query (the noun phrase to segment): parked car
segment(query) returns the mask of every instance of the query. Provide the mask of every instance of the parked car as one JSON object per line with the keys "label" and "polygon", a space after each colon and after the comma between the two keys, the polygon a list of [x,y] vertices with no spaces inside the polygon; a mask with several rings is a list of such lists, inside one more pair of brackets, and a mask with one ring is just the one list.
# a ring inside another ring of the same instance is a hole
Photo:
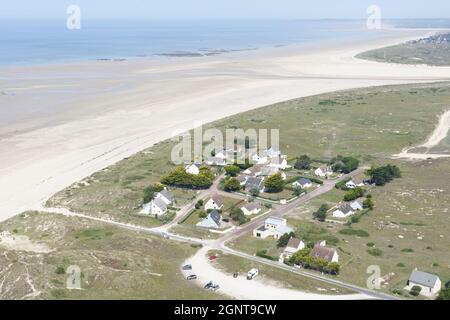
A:
{"label": "parked car", "polygon": [[221,287],[217,284],[213,284],[210,288],[210,290],[215,291],[216,291]]}
{"label": "parked car", "polygon": [[205,289],[209,289],[213,286],[213,282],[211,281],[207,283],[204,287]]}
{"label": "parked car", "polygon": [[184,270],[192,270],[192,265],[188,264],[186,265],[185,265],[181,268]]}
{"label": "parked car", "polygon": [[250,270],[247,275],[247,280],[251,280],[255,278],[259,273],[259,270],[255,268],[254,268]]}
{"label": "parked car", "polygon": [[190,275],[187,277],[187,280],[196,280],[197,278],[198,277],[194,274]]}
{"label": "parked car", "polygon": [[210,261],[215,260],[217,259],[217,255],[211,255],[210,257],[209,255],[209,260],[212,260]]}
{"label": "parked car", "polygon": [[237,278],[239,275],[237,272],[233,274],[233,278]]}

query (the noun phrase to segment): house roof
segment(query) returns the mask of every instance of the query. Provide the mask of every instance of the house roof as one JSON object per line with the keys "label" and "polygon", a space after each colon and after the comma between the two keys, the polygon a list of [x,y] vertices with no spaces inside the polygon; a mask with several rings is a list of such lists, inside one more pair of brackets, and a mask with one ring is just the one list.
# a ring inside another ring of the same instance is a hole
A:
{"label": "house roof", "polygon": [[248,178],[248,176],[244,175],[239,175],[237,178],[239,182],[245,182]]}
{"label": "house roof", "polygon": [[249,170],[248,171],[252,174],[255,174],[259,172],[261,172],[262,168],[262,166],[260,165],[255,165],[251,167],[246,169],[245,171]]}
{"label": "house roof", "polygon": [[297,180],[297,183],[301,185],[311,184],[312,183],[311,180],[304,178],[299,178],[301,179]]}
{"label": "house roof", "polygon": [[426,287],[433,288],[438,280],[439,280],[439,277],[435,275],[424,272],[418,270],[414,270],[411,274],[409,278],[409,281],[422,285]]}
{"label": "house roof", "polygon": [[174,201],[174,197],[172,192],[166,189],[163,189],[163,190],[159,192],[159,193],[167,199],[173,202]]}
{"label": "house roof", "polygon": [[269,166],[262,168],[261,173],[262,171],[262,175],[269,176],[273,175],[279,172],[279,169],[275,167],[267,167]]}
{"label": "house roof", "polygon": [[164,211],[168,208],[167,207],[164,201],[159,198],[155,198],[153,201],[154,204],[163,211]]}
{"label": "house roof", "polygon": [[245,184],[245,188],[248,190],[254,189],[255,188],[259,190],[260,190],[263,185],[264,180],[263,178],[253,177],[249,177],[246,182]]}
{"label": "house roof", "polygon": [[216,210],[214,210],[209,213],[207,218],[211,219],[212,220],[219,226],[220,226],[221,217],[219,212]]}
{"label": "house roof", "polygon": [[291,227],[282,225],[278,227],[277,227],[276,231],[280,233],[281,234],[288,234],[294,231],[293,230]]}
{"label": "house roof", "polygon": [[319,245],[321,244],[316,244],[311,252],[311,255],[312,257],[322,259],[331,262],[334,255],[336,251],[334,249],[324,246]]}
{"label": "house roof", "polygon": [[286,220],[282,218],[273,217],[269,217],[265,220],[265,224],[269,224],[278,225],[284,223]]}
{"label": "house roof", "polygon": [[323,172],[331,172],[332,168],[331,170],[331,167],[327,166],[320,166],[319,169]]}
{"label": "house roof", "polygon": [[211,198],[220,208],[223,204],[223,201],[221,197],[217,195],[213,195]]}
{"label": "house roof", "polygon": [[300,246],[301,240],[296,238],[291,238],[288,243],[286,247],[287,248],[294,248],[296,249]]}
{"label": "house roof", "polygon": [[348,212],[353,212],[354,210],[350,204],[346,202],[346,203],[341,204],[338,209],[339,210],[345,214],[350,213]]}
{"label": "house roof", "polygon": [[249,211],[252,211],[256,209],[260,209],[261,208],[260,205],[252,202],[253,203],[249,203],[247,204],[242,208],[244,208]]}

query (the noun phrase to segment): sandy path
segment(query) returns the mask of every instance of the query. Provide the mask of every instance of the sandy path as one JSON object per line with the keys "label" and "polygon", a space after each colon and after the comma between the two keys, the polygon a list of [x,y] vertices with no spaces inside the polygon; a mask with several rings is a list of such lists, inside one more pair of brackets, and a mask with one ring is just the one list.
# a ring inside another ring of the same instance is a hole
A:
{"label": "sandy path", "polygon": [[370,299],[370,297],[362,294],[340,295],[333,295],[306,293],[298,290],[294,290],[276,286],[262,281],[260,276],[251,281],[246,280],[245,275],[241,275],[236,279],[220,270],[215,268],[205,255],[206,255],[209,249],[205,247],[200,250],[183,264],[190,264],[194,267],[192,271],[183,271],[184,275],[196,274],[198,278],[197,282],[199,286],[203,286],[210,281],[217,283],[221,287],[218,292],[240,300],[332,300],[337,300]]}
{"label": "sandy path", "polygon": [[[209,122],[244,111],[285,100],[338,90],[383,85],[425,82],[449,79],[449,68],[381,64],[352,58],[356,53],[424,36],[430,30],[394,30],[381,32],[379,40],[304,49],[296,46],[230,54],[206,58],[163,61],[95,62],[57,66],[13,67],[0,69],[0,88],[3,93],[0,97],[0,221],[37,206],[55,193],[97,171],[171,136],[175,131],[192,128],[196,121]],[[21,108],[28,110],[26,118],[14,111]]]}
{"label": "sandy path", "polygon": [[430,159],[445,158],[450,157],[450,154],[437,154],[425,152],[426,153],[409,153],[409,149],[410,150],[417,148],[427,148],[428,150],[438,145],[441,141],[445,139],[449,133],[450,129],[450,110],[442,114],[439,118],[438,124],[435,129],[426,142],[420,145],[412,147],[405,148],[402,152],[393,156],[395,158],[401,158],[411,160],[422,160],[430,158]]}

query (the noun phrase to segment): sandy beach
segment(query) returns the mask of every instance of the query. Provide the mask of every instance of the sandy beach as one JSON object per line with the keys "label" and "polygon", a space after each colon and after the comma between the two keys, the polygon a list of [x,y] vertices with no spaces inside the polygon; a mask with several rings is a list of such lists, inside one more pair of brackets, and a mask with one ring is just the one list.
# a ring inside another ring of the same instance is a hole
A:
{"label": "sandy beach", "polygon": [[[206,123],[234,114],[281,101],[338,90],[373,86],[450,80],[450,68],[385,64],[360,60],[353,57],[361,52],[429,35],[431,30],[397,30],[383,32],[377,40],[310,47],[292,46],[226,54],[199,58],[161,59],[138,59],[131,61],[98,61],[60,65],[0,68],[0,221],[36,207],[55,193],[75,182],[99,170],[171,136],[174,132],[192,128],[196,122]],[[28,112],[15,112],[22,107]]]}

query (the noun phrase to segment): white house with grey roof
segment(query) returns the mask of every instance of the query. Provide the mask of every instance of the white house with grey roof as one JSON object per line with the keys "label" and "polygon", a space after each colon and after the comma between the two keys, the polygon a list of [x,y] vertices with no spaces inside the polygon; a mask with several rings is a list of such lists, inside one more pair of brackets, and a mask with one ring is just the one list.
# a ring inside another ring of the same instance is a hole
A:
{"label": "white house with grey roof", "polygon": [[265,189],[264,184],[264,178],[262,177],[248,177],[244,185],[246,191],[250,191],[254,189],[257,189],[260,193],[264,192]]}
{"label": "white house with grey roof", "polygon": [[243,210],[244,215],[248,216],[258,214],[262,211],[262,209],[260,205],[256,203],[252,202],[241,207],[242,212]]}
{"label": "white house with grey roof", "polygon": [[196,226],[206,228],[210,228],[219,229],[221,225],[221,217],[220,213],[216,210],[213,210],[208,214],[206,218],[202,219],[201,221],[196,224]]}
{"label": "white house with grey roof", "polygon": [[223,201],[221,197],[217,195],[213,195],[205,204],[204,207],[206,211],[211,210],[222,210],[222,209],[224,205]]}
{"label": "white house with grey roof", "polygon": [[282,218],[274,217],[270,217],[265,220],[264,224],[257,228],[253,230],[254,237],[260,238],[264,239],[270,236],[274,237],[275,239],[279,239],[282,235],[291,233],[294,230],[287,225],[287,220]]}
{"label": "white house with grey roof", "polygon": [[437,295],[441,289],[441,281],[439,277],[435,275],[417,270],[416,268],[412,272],[407,282],[407,287],[406,285],[405,290],[411,291],[411,290],[415,285],[421,288],[420,294],[427,297],[433,297]]}
{"label": "white house with grey roof", "polygon": [[312,181],[308,179],[304,178],[300,178],[299,180],[295,181],[292,185],[295,187],[299,187],[303,189],[307,189],[312,187],[313,185]]}
{"label": "white house with grey roof", "polygon": [[143,209],[140,212],[140,214],[154,216],[154,217],[158,217],[167,213],[167,206],[165,202],[160,198],[156,198],[150,202],[143,205]]}
{"label": "white house with grey roof", "polygon": [[174,203],[175,201],[173,194],[173,193],[166,188],[159,192],[155,195],[155,199],[158,198],[160,198],[166,205],[170,205]]}

